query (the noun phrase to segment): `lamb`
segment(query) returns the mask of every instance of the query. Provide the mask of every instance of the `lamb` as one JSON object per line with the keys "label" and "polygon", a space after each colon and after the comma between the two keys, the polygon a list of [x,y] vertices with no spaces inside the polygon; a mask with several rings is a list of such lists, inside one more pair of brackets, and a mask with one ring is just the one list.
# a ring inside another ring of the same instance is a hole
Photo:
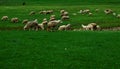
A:
{"label": "lamb", "polygon": [[118,13],[117,18],[120,18],[120,14],[119,15]]}
{"label": "lamb", "polygon": [[93,15],[90,11],[88,15],[91,16]]}
{"label": "lamb", "polygon": [[62,15],[65,11],[66,10],[61,10],[60,12]]}
{"label": "lamb", "polygon": [[99,10],[100,9],[95,9],[95,12],[98,12]]}
{"label": "lamb", "polygon": [[105,14],[110,14],[114,12],[110,9],[106,9],[105,11],[104,9]]}
{"label": "lamb", "polygon": [[29,30],[32,29],[37,31],[38,29],[38,22],[36,18],[34,21],[28,21],[26,25],[25,25],[23,29],[25,30]]}
{"label": "lamb", "polygon": [[52,21],[56,20],[55,15],[51,15],[50,18],[49,22],[50,21]]}
{"label": "lamb", "polygon": [[63,20],[70,19],[70,17],[68,16],[62,16],[61,19]]}
{"label": "lamb", "polygon": [[11,22],[15,23],[19,22],[19,20],[16,16],[15,18],[13,18],[12,17]]}
{"label": "lamb", "polygon": [[0,19],[3,21],[4,19],[4,21],[8,20],[8,16],[4,16]]}
{"label": "lamb", "polygon": [[47,24],[47,29],[49,32],[51,28],[51,30],[54,28],[60,23],[62,23],[61,20],[55,20],[53,21],[49,21]]}
{"label": "lamb", "polygon": [[53,10],[46,10],[48,11],[43,10],[45,11],[40,11],[39,14],[46,14],[44,15],[48,14],[52,14],[53,12]]}
{"label": "lamb", "polygon": [[69,13],[66,11],[65,12],[60,15],[62,16],[68,16]]}
{"label": "lamb", "polygon": [[46,18],[44,18],[42,23],[40,24],[38,24],[38,28],[44,30],[46,25],[47,25],[47,21],[48,22]]}
{"label": "lamb", "polygon": [[113,16],[116,16],[118,14],[114,13],[113,12]]}
{"label": "lamb", "polygon": [[58,28],[58,30],[62,31],[63,30],[69,30],[71,25],[72,24],[66,24],[68,25],[63,25]]}
{"label": "lamb", "polygon": [[22,21],[22,24],[26,24],[28,21],[28,19],[26,19]]}
{"label": "lamb", "polygon": [[82,24],[83,29],[86,30],[92,30],[92,31],[97,29],[97,24],[95,23],[91,23],[86,26]]}
{"label": "lamb", "polygon": [[48,12],[44,10],[45,11],[40,11],[39,14],[46,14]]}
{"label": "lamb", "polygon": [[28,14],[30,15],[34,15],[35,13],[35,11],[32,11]]}

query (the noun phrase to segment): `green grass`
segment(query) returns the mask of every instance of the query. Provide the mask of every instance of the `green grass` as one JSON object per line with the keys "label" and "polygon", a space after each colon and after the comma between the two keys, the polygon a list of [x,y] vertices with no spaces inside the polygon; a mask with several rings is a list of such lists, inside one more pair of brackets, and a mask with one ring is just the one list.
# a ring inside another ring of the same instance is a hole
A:
{"label": "green grass", "polygon": [[[112,10],[118,14],[119,14],[120,10],[120,9],[117,8],[120,8],[119,6],[107,5],[82,5],[80,6],[69,6],[71,7],[67,6],[16,6],[18,7],[14,6],[0,6],[1,11],[0,12],[1,13],[0,16],[1,17],[5,15],[9,16],[9,18],[16,17],[17,17],[21,20],[20,21],[18,24],[14,24],[9,21],[0,21],[0,27],[1,29],[10,28],[8,29],[15,27],[15,28],[20,27],[22,30],[22,27],[25,25],[21,24],[22,20],[26,19],[33,20],[37,18],[39,21],[39,23],[41,23],[43,18],[45,18],[49,19],[50,15],[41,15],[37,13],[41,10],[46,10],[53,9],[54,11],[53,15],[54,14],[55,14],[57,19],[60,19],[60,12],[58,12],[62,9],[64,9],[68,11],[70,16],[70,20],[66,21],[63,21],[63,24],[68,24],[68,23],[72,24],[72,27],[75,28],[80,28],[81,26],[81,24],[85,24],[85,25],[92,22],[96,22],[98,24],[103,28],[112,27],[116,27],[120,26],[120,19],[117,18],[111,14],[112,15],[105,15],[105,13],[103,11],[108,8],[114,9]],[[81,9],[87,9],[85,8],[89,8],[93,14],[93,16],[88,16],[87,14],[85,15],[78,14],[75,16],[71,14],[76,13]],[[31,10],[32,12],[32,10],[36,11],[36,14],[32,16],[30,16],[28,15]],[[95,12],[95,9],[98,8],[101,10],[99,12]]]}
{"label": "green grass", "polygon": [[[70,20],[66,21],[62,21],[64,22],[61,24],[66,24],[70,23],[72,26],[72,28],[81,28],[81,24],[85,24],[85,25],[92,22],[96,22],[98,24],[103,28],[114,27],[119,27],[120,25],[120,19],[116,18],[115,16],[109,15],[105,15],[103,11],[108,8],[111,8],[115,13],[120,14],[120,4],[119,6],[120,0],[94,0],[96,1],[90,0],[51,0],[26,0],[28,1],[22,0],[0,0],[0,18],[5,15],[9,16],[9,20],[7,21],[1,21],[0,19],[0,69],[120,69],[120,54],[119,56],[120,50],[120,39],[119,34],[120,36],[120,31],[75,31],[57,31],[53,32],[43,31],[23,31],[23,27],[22,20],[27,19],[31,20],[38,19],[38,22],[41,23],[43,18],[45,18],[49,19],[50,15],[41,15],[37,13],[41,10],[46,10],[53,9],[57,19],[60,19],[60,15],[59,10],[63,9],[67,10],[69,12]],[[76,13],[81,9],[88,9],[86,8],[90,9],[93,14],[93,16],[84,15],[78,14],[75,16],[71,14]],[[21,20],[17,23],[12,23],[11,24],[10,19],[14,17],[17,17]],[[36,11],[37,14],[30,16],[28,15],[31,10]],[[95,12],[96,7],[97,8],[101,9],[100,10],[99,12]],[[21,6],[24,1],[26,2],[26,6]]]}
{"label": "green grass", "polygon": [[[47,32],[43,31],[39,32],[31,31],[1,31],[0,34],[1,38],[0,39],[0,68],[3,69],[119,69],[120,67],[120,59],[119,61],[120,55],[119,56],[120,48],[120,36],[119,38],[120,32],[111,32],[107,31],[97,32],[84,31],[78,32],[70,32],[72,31],[64,32]],[[64,49],[66,48],[67,50]]]}

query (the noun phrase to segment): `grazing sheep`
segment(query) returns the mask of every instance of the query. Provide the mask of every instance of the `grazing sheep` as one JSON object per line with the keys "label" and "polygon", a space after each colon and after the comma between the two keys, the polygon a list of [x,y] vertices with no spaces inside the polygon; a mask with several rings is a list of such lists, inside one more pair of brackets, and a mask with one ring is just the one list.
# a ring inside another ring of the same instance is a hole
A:
{"label": "grazing sheep", "polygon": [[65,12],[60,15],[62,16],[68,16],[69,13],[66,11]]}
{"label": "grazing sheep", "polygon": [[22,21],[22,24],[26,24],[28,21],[28,19],[26,19]]}
{"label": "grazing sheep", "polygon": [[49,21],[47,24],[47,30],[49,31],[56,27],[59,23],[62,23],[61,20],[55,20],[53,21]]}
{"label": "grazing sheep", "polygon": [[70,19],[70,17],[68,16],[62,16],[61,19],[63,20]]}
{"label": "grazing sheep", "polygon": [[114,13],[113,12],[113,16],[116,16],[118,14]]}
{"label": "grazing sheep", "polygon": [[61,10],[60,12],[62,15],[65,11],[66,10]]}
{"label": "grazing sheep", "polygon": [[72,24],[66,24],[68,25],[63,25],[58,28],[58,30],[62,31],[63,30],[69,30],[71,25]]}
{"label": "grazing sheep", "polygon": [[8,20],[8,16],[4,16],[0,19],[3,21],[4,19],[4,21]]}
{"label": "grazing sheep", "polygon": [[46,14],[52,14],[53,12],[53,10],[47,10]]}
{"label": "grazing sheep", "polygon": [[110,9],[106,9],[105,11],[104,9],[105,14],[110,14],[114,12]]}
{"label": "grazing sheep", "polygon": [[28,30],[32,29],[37,31],[38,29],[38,22],[36,18],[34,21],[28,21],[26,25],[24,26],[24,30]]}
{"label": "grazing sheep", "polygon": [[39,14],[46,14],[47,11],[43,10],[45,11],[40,11]]}
{"label": "grazing sheep", "polygon": [[56,20],[55,15],[51,15],[50,18],[49,22],[50,21],[52,21]]}
{"label": "grazing sheep", "polygon": [[89,13],[91,11],[88,9],[86,9],[81,12],[83,13]]}
{"label": "grazing sheep", "polygon": [[95,9],[95,12],[98,12],[99,10],[100,9]]}
{"label": "grazing sheep", "polygon": [[74,13],[73,13],[74,16],[78,14]]}
{"label": "grazing sheep", "polygon": [[32,11],[28,14],[30,15],[34,15],[35,13],[35,11]]}
{"label": "grazing sheep", "polygon": [[93,15],[90,11],[88,15],[91,16]]}
{"label": "grazing sheep", "polygon": [[83,10],[79,10],[81,11],[77,12],[82,14],[83,12]]}
{"label": "grazing sheep", "polygon": [[97,24],[95,23],[91,23],[86,26],[82,24],[83,29],[86,30],[92,30],[92,31],[97,29]]}
{"label": "grazing sheep", "polygon": [[44,15],[48,14],[52,14],[53,12],[53,10],[48,10],[46,11],[45,9],[44,11],[40,11],[39,14],[46,14]]}
{"label": "grazing sheep", "polygon": [[98,24],[96,27],[97,27],[97,30],[101,30],[101,28]]}
{"label": "grazing sheep", "polygon": [[15,23],[19,22],[19,20],[16,16],[15,18],[13,18],[12,17],[11,22]]}
{"label": "grazing sheep", "polygon": [[42,23],[40,24],[38,24],[38,29],[46,30],[45,29],[45,28],[48,22],[46,18],[44,18]]}
{"label": "grazing sheep", "polygon": [[120,14],[119,15],[118,13],[117,18],[120,18]]}

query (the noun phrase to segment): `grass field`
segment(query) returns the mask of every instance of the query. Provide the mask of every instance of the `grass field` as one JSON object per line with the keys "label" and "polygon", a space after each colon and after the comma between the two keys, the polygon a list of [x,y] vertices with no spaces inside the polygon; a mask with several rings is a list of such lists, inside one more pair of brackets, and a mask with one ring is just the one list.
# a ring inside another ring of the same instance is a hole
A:
{"label": "grass field", "polygon": [[[67,10],[69,12],[70,20],[66,21],[62,21],[64,22],[61,24],[66,24],[70,23],[71,24],[73,29],[76,28],[81,28],[81,24],[85,24],[85,25],[92,22],[96,22],[98,24],[103,28],[119,27],[120,25],[120,19],[119,19],[112,15],[105,15],[104,10],[108,8],[111,8],[115,13],[120,14],[120,1],[118,0],[112,0],[106,1],[98,0],[92,1],[94,0],[66,0],[66,3],[65,0],[51,0],[53,1],[47,0],[27,0],[25,6],[21,6],[24,1],[25,0],[0,0],[0,18],[5,15],[9,16],[9,18],[16,17],[17,17],[21,20],[17,23],[11,23],[10,20],[6,21],[1,21],[0,19],[0,69],[120,69],[120,54],[119,56],[120,50],[120,39],[119,34],[120,36],[120,31],[57,31],[53,32],[43,31],[23,31],[23,28],[24,24],[22,24],[22,20],[26,19],[33,20],[37,18],[39,23],[41,23],[43,18],[45,18],[49,19],[50,15],[43,15],[37,14],[41,10],[46,10],[53,9],[57,19],[60,19],[60,15],[59,10],[63,9]],[[79,14],[77,12],[81,9],[90,9],[93,14],[93,16]],[[31,16],[28,15],[30,11],[35,11],[37,12],[35,15]],[[96,8],[100,9],[99,12],[95,12]],[[76,16],[72,15],[73,13],[77,13],[77,14]]]}
{"label": "grass field", "polygon": [[[120,48],[120,42],[119,44],[120,39],[119,34],[120,36],[120,32],[109,32],[111,31],[92,32],[88,31],[84,32],[85,31],[77,32],[70,32],[72,31],[64,32],[47,32],[43,31],[39,32],[31,31],[32,32],[26,31],[2,31],[0,35],[1,36],[0,41],[1,46],[0,47],[0,68],[5,69],[119,69],[120,67],[120,59],[119,61],[120,55],[119,56]],[[32,37],[35,36],[37,37]]]}

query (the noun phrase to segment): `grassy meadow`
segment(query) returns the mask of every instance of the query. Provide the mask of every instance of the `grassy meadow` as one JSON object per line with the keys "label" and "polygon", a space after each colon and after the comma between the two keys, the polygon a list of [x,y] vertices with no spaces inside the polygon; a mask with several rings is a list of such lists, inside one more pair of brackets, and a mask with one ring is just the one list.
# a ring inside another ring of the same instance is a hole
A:
{"label": "grassy meadow", "polygon": [[[54,10],[54,14],[55,14],[57,19],[60,19],[60,10],[63,9],[67,10],[69,13],[70,19],[63,22],[61,25],[70,23],[72,28],[78,29],[81,28],[81,24],[87,25],[89,23],[94,22],[101,26],[101,28],[106,28],[119,27],[120,25],[120,19],[115,17],[111,14],[109,15],[105,15],[104,10],[109,8],[113,10],[115,13],[120,14],[120,1],[118,0],[112,0],[106,1],[98,0],[92,1],[94,0],[83,0],[85,1],[79,0],[27,0],[26,1],[22,0],[1,0],[0,3],[0,18],[5,15],[9,17],[9,21],[1,21],[0,19],[0,69],[120,69],[120,54],[119,56],[120,50],[120,31],[56,31],[52,32],[44,31],[25,31],[23,30],[24,24],[22,24],[22,20],[26,19],[31,20],[38,19],[38,22],[41,23],[43,19],[44,18],[45,18],[49,19],[50,15],[45,15],[37,14],[41,10]],[[87,14],[83,15],[79,13],[76,13],[81,9],[90,9],[93,14],[92,16],[88,16]],[[10,22],[10,19],[14,17],[17,17],[21,20],[17,23],[14,23]],[[31,11],[35,11],[36,13],[35,15],[30,16],[29,13]],[[21,6],[23,2],[27,2],[25,6]],[[96,10],[98,7],[99,11],[95,13],[95,8]],[[73,15],[75,13],[78,15]]]}

